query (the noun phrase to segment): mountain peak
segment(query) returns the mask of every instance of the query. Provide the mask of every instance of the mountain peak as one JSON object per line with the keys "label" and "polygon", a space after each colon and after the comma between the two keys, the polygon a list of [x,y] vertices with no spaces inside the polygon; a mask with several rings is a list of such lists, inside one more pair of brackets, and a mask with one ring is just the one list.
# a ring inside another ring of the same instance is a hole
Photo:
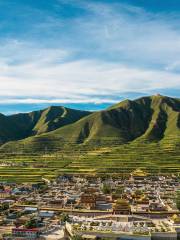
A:
{"label": "mountain peak", "polygon": [[[172,98],[157,94],[159,95],[148,96],[139,98],[133,101],[128,99],[116,104],[105,110],[93,113],[74,110],[68,108],[52,106],[44,110],[38,112],[34,112],[33,117],[26,114],[19,116],[11,116],[10,118],[13,123],[8,121],[7,129],[13,133],[4,141],[21,139],[33,135],[40,135],[37,137],[32,137],[25,141],[25,145],[35,141],[37,145],[41,145],[42,142],[51,146],[51,147],[61,145],[62,141],[67,142],[89,144],[89,143],[96,144],[98,141],[98,145],[122,144],[133,141],[138,139],[157,142],[167,138],[172,135],[177,136],[180,130],[180,99]],[[6,136],[7,132],[3,130],[7,119],[3,119],[0,130],[0,138]],[[12,138],[17,132],[19,133],[23,132],[25,134],[20,137],[17,133],[18,138]],[[15,125],[14,129],[8,128]],[[1,135],[1,129],[3,134]],[[49,141],[44,141],[45,139]]]}
{"label": "mountain peak", "polygon": [[47,108],[42,110],[26,113],[22,113],[6,116],[0,113],[0,142],[2,143],[13,140],[17,140],[32,136],[33,135],[37,135],[51,131],[69,124],[73,123],[77,121],[83,117],[89,115],[90,113],[86,111],[75,110],[67,108],[60,106],[51,106]]}

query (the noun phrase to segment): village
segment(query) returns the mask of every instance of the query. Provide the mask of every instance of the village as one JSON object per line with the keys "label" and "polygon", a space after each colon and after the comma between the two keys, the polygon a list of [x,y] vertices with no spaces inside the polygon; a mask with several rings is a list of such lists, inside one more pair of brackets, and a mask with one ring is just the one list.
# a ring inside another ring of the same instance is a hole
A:
{"label": "village", "polygon": [[174,175],[164,176],[163,175],[155,176],[149,174],[141,169],[137,169],[126,177],[118,176],[94,176],[62,175],[52,182],[44,178],[44,182],[35,184],[19,184],[2,182],[0,186],[0,229],[1,239],[11,240],[12,239],[102,239],[139,239],[148,240],[152,239],[157,240],[165,239],[174,240],[179,239],[180,235],[180,201],[177,196],[179,196],[180,186],[179,177]]}

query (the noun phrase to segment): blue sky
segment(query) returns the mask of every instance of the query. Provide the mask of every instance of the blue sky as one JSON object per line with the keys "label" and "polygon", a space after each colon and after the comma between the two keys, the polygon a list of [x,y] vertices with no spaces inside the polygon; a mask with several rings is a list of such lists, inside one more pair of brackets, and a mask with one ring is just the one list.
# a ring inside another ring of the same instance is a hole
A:
{"label": "blue sky", "polygon": [[80,0],[0,0],[0,112],[7,114],[23,111],[30,111],[52,105],[64,105],[70,107],[93,110],[101,109],[125,98],[133,99],[145,95],[150,95],[158,93],[171,96],[180,97],[180,0],[174,0]]}

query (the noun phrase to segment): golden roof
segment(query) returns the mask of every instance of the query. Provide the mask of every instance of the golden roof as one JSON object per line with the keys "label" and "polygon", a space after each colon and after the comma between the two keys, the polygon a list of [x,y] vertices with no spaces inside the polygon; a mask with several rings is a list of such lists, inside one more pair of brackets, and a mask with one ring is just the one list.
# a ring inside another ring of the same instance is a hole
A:
{"label": "golden roof", "polygon": [[130,207],[128,202],[124,199],[119,199],[113,204],[113,208],[116,209],[129,209]]}
{"label": "golden roof", "polygon": [[133,177],[134,176],[139,176],[137,177],[141,176],[139,177],[145,177],[149,174],[148,173],[140,169],[136,169],[136,170],[132,172]]}
{"label": "golden roof", "polygon": [[175,222],[180,222],[180,216],[179,216],[175,214],[170,218]]}

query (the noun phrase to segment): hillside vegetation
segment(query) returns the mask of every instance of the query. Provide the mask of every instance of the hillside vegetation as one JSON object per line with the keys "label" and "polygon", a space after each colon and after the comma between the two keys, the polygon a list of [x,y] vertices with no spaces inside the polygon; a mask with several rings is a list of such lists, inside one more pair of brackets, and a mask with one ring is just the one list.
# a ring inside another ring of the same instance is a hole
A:
{"label": "hillside vegetation", "polygon": [[59,106],[53,106],[46,109],[38,111],[31,112],[29,113],[22,113],[9,116],[6,116],[2,114],[0,114],[0,143],[2,144],[8,141],[22,139],[33,135],[37,135],[51,131],[71,123],[73,123],[81,118],[90,114],[90,112],[84,111],[75,110]]}
{"label": "hillside vegetation", "polygon": [[[9,181],[40,181],[43,176],[47,177],[50,179],[64,173],[72,174],[126,174],[137,168],[142,168],[150,172],[155,173],[160,172],[164,174],[180,174],[180,99],[173,98],[157,95],[158,96],[145,97],[132,101],[126,100],[102,111],[91,113],[85,113],[81,114],[76,118],[77,111],[70,110],[71,114],[66,116],[65,122],[62,121],[62,116],[63,108],[60,109],[52,116],[49,111],[53,108],[46,109],[39,118],[34,115],[38,120],[32,129],[30,135],[34,135],[18,141],[11,141],[4,144],[0,147],[1,155],[1,162],[10,164],[10,167],[0,167],[0,175],[2,179],[9,179]],[[48,125],[48,115],[51,120]],[[21,126],[24,124],[27,127],[23,119]],[[72,116],[73,121],[68,116]]]}
{"label": "hillside vegetation", "polygon": [[[145,97],[141,98],[134,101],[126,100],[103,111],[95,112],[84,117],[72,124],[67,124],[72,122],[68,117],[64,120],[61,115],[60,119],[56,117],[57,111],[50,124],[47,120],[50,115],[49,109],[42,113],[40,119],[32,129],[38,134],[46,132],[55,128],[57,129],[48,133],[34,136],[21,141],[5,144],[2,148],[8,150],[8,149],[15,150],[20,148],[25,151],[44,151],[45,148],[51,151],[59,150],[65,147],[70,146],[69,143],[78,145],[111,146],[123,144],[136,141],[151,142],[166,142],[167,138],[174,142],[174,144],[178,144],[180,133],[180,100],[172,98],[157,95],[159,96]],[[73,115],[73,120],[76,118]],[[61,111],[62,107],[58,110]]]}

